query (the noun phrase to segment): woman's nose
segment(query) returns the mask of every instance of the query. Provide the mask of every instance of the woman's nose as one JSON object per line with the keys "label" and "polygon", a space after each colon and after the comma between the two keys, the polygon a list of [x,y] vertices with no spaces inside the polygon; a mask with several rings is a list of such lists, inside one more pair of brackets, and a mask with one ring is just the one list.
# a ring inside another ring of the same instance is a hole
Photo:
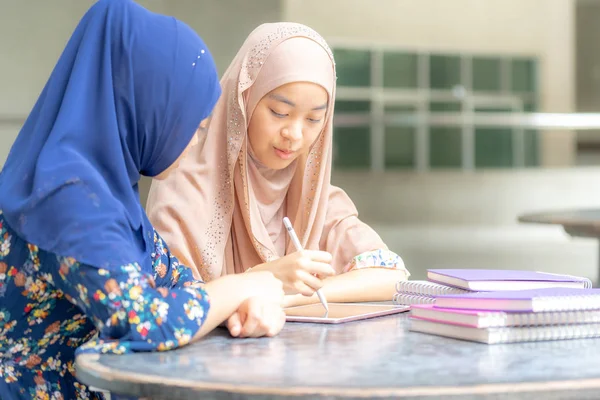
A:
{"label": "woman's nose", "polygon": [[293,141],[297,141],[301,139],[302,137],[302,130],[300,124],[294,124],[287,127],[282,130],[282,136],[287,139],[293,142]]}

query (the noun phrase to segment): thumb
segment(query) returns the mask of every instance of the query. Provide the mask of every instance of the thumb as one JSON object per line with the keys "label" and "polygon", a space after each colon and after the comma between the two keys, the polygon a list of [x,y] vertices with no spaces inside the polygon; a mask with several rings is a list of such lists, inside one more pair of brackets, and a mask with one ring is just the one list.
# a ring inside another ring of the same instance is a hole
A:
{"label": "thumb", "polygon": [[242,325],[239,313],[236,311],[235,313],[230,316],[227,322],[227,326],[231,336],[236,337],[240,335]]}

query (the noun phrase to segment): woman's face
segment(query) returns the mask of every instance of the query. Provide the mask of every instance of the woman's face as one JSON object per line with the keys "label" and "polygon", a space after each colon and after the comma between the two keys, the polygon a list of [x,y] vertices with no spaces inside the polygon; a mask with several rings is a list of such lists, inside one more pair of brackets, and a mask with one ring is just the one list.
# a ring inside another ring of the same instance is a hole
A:
{"label": "woman's face", "polygon": [[162,180],[166,179],[172,171],[178,167],[180,163],[185,157],[188,153],[190,149],[198,143],[198,135],[199,131],[207,130],[206,129],[209,119],[210,118],[205,118],[207,119],[202,120],[197,130],[191,139],[187,146],[176,160],[165,170],[159,174],[153,177],[153,179]]}
{"label": "woman's face", "polygon": [[252,115],[248,129],[248,136],[253,152],[260,162],[269,168],[277,170],[284,169],[300,156],[307,153],[323,129],[328,103],[328,95],[325,89],[319,85],[308,82],[295,82],[280,86],[263,97],[257,105]]}

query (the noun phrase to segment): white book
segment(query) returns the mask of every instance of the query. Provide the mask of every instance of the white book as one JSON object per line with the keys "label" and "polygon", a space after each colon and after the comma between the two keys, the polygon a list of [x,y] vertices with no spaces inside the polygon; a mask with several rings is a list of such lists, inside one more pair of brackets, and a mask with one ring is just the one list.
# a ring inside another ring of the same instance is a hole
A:
{"label": "white book", "polygon": [[574,339],[595,338],[600,337],[600,323],[564,325],[553,325],[518,327],[490,328],[479,328],[435,322],[411,317],[410,322],[410,331],[419,332],[452,338],[489,344],[560,340]]}

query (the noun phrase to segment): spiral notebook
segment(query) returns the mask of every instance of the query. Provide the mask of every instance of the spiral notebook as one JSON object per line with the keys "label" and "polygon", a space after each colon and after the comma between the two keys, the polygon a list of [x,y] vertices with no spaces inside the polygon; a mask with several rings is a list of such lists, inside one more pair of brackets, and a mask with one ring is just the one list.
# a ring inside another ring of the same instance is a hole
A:
{"label": "spiral notebook", "polygon": [[533,271],[513,270],[461,269],[429,269],[427,275],[428,280],[450,286],[472,291],[526,290],[553,287],[580,288],[591,288],[592,284],[590,280],[586,278],[567,275]]}
{"label": "spiral notebook", "polygon": [[419,332],[458,339],[491,344],[523,342],[573,339],[596,338],[600,337],[600,323],[564,325],[553,325],[518,327],[490,328],[479,328],[435,322],[410,317],[410,331]]}
{"label": "spiral notebook", "polygon": [[397,292],[399,293],[433,297],[440,295],[470,293],[471,291],[453,287],[434,282],[419,280],[414,280],[410,281],[398,281],[395,286]]}
{"label": "spiral notebook", "polygon": [[393,304],[398,305],[406,305],[429,304],[435,304],[435,298],[430,296],[426,296],[410,294],[400,293],[395,293],[392,300]]}
{"label": "spiral notebook", "polygon": [[411,307],[412,317],[428,320],[434,322],[466,326],[479,328],[521,326],[555,325],[564,324],[600,323],[600,310],[561,311],[559,312],[543,312],[535,313],[529,312],[521,313],[489,311],[451,309],[439,308],[425,304],[418,304]]}
{"label": "spiral notebook", "polygon": [[600,289],[547,288],[547,289],[468,293],[466,294],[437,296],[435,306],[437,308],[446,308],[480,310],[535,312],[581,310],[600,309]]}

